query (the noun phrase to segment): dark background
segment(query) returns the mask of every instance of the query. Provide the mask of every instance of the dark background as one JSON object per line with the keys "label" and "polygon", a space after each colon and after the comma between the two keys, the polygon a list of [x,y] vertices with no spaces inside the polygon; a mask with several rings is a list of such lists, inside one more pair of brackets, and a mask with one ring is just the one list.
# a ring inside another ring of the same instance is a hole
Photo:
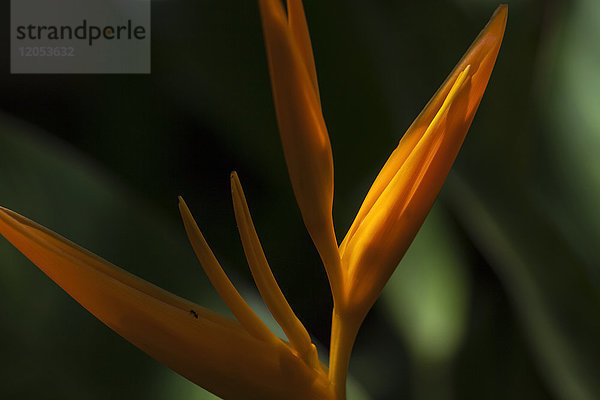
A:
{"label": "dark background", "polygon": [[[598,260],[600,177],[600,4],[592,0],[555,1],[510,1],[506,35],[492,78],[459,157],[429,218],[360,332],[350,369],[354,381],[350,399],[543,399],[588,400],[600,398],[600,264]],[[291,305],[325,352],[329,341],[331,301],[324,272],[297,210],[279,142],[256,1],[173,0],[152,2],[152,75],[10,75],[8,1],[2,6],[5,35],[0,53],[0,203],[50,228],[141,277],[214,310],[226,312],[193,255],[178,217],[176,195],[183,195],[218,258],[249,301],[260,304],[238,240],[230,199],[229,172],[237,169],[272,269]],[[335,161],[335,220],[338,239],[342,239],[373,179],[404,132],[487,21],[498,4],[487,0],[460,0],[412,2],[355,0],[323,2],[306,0],[305,6],[313,44],[325,119],[329,129]],[[2,238],[0,242],[0,394],[9,399],[206,399],[206,393],[146,356],[92,317]]]}

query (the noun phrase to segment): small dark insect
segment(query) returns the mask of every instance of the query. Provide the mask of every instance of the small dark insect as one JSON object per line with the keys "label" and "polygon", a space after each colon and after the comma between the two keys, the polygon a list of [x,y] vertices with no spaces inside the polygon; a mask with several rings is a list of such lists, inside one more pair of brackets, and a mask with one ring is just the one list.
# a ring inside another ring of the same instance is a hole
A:
{"label": "small dark insect", "polygon": [[192,310],[191,310],[188,312],[192,315],[193,315],[194,318],[198,319],[198,315],[196,311]]}

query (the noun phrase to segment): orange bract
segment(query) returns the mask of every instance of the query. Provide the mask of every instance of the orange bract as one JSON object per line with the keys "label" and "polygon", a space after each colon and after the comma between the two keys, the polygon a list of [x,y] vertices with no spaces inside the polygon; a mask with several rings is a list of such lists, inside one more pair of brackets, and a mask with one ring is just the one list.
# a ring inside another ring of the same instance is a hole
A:
{"label": "orange bract", "polygon": [[340,247],[343,269],[348,278],[345,295],[350,303],[364,302],[362,313],[366,313],[391,275],[421,226],[443,184],[461,146],[484,92],[501,44],[507,17],[507,6],[499,6],[492,18],[444,83],[410,127],[382,169],[368,193],[353,223]]}

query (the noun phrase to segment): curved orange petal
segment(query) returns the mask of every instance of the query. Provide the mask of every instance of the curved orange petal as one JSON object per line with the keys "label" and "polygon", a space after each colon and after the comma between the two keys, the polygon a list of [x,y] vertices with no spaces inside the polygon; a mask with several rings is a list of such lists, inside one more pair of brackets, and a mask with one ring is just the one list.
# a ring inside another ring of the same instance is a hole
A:
{"label": "curved orange petal", "polygon": [[348,278],[345,293],[348,301],[360,305],[361,313],[365,313],[375,300],[419,229],[440,190],[465,137],[490,76],[502,39],[507,17],[507,6],[500,6],[465,55],[408,130],[374,182],[358,214],[340,248],[344,271]]}
{"label": "curved orange petal", "polygon": [[[356,232],[361,223],[383,191],[409,156],[422,137],[436,115],[454,84],[459,74],[469,65],[471,66],[470,75],[471,86],[468,94],[469,102],[464,112],[465,126],[462,130],[451,133],[456,137],[456,143],[451,151],[446,152],[458,151],[483,95],[489,79],[502,41],[507,18],[508,9],[507,5],[501,5],[496,10],[488,23],[474,41],[465,54],[404,135],[373,183],[352,225],[340,246],[342,257],[349,242]],[[451,157],[449,168],[455,157]]]}
{"label": "curved orange petal", "polygon": [[79,303],[108,326],[143,351],[193,382],[226,399],[331,399],[327,382],[310,368],[285,345],[277,346],[265,341],[258,340],[249,334],[237,323],[163,290],[128,273],[43,227],[9,210],[0,207],[0,233]]}
{"label": "curved orange petal", "polygon": [[337,242],[333,226],[332,210],[333,200],[333,157],[327,129],[322,115],[316,83],[316,76],[304,14],[300,0],[290,0],[287,16],[280,0],[261,0],[259,1],[277,119],[284,153],[292,186],[306,227],[323,261],[332,289],[334,301],[340,291],[341,279],[341,268]]}

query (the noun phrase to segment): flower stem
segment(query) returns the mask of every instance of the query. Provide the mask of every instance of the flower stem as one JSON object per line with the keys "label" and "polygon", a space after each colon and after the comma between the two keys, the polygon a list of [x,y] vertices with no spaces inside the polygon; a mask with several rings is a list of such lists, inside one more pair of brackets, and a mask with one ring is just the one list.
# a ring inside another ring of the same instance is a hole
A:
{"label": "flower stem", "polygon": [[329,379],[333,387],[336,400],[346,400],[346,384],[347,374],[351,352],[361,322],[361,318],[356,318],[352,315],[341,311],[336,307],[334,307],[332,321],[332,326],[330,350],[329,375]]}

